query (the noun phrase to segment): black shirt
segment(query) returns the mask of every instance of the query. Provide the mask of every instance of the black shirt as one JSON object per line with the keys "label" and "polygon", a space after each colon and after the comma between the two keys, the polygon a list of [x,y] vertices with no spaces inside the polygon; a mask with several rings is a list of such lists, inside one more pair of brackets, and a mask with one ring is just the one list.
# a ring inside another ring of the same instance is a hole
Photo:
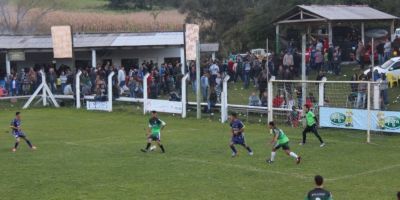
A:
{"label": "black shirt", "polygon": [[316,188],[312,190],[307,194],[306,200],[332,200],[332,196],[330,192],[324,189],[320,188]]}

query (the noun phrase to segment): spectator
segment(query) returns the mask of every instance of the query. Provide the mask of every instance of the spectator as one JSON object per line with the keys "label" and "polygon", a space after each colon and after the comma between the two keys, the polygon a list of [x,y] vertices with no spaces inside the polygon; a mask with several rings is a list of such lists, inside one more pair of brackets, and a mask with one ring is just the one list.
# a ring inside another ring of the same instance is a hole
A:
{"label": "spectator", "polygon": [[290,123],[292,127],[297,128],[299,123],[300,118],[300,114],[299,111],[297,111],[295,106],[292,106],[291,109],[292,109],[290,113],[289,114],[289,123]]}
{"label": "spectator", "polygon": [[273,100],[273,107],[278,107],[278,108],[283,106],[284,104],[284,100],[283,95],[276,95],[276,96]]}
{"label": "spectator", "polygon": [[17,77],[15,76],[13,76],[10,83],[10,96],[17,96],[19,93],[19,84],[17,80]]}
{"label": "spectator", "polygon": [[124,87],[125,85],[126,73],[124,69],[124,66],[121,66],[118,71],[118,84],[122,95],[122,92],[123,94],[125,88]]}
{"label": "spectator", "polygon": [[384,61],[386,62],[391,56],[391,49],[392,49],[390,40],[391,39],[387,38],[385,43],[384,46]]}
{"label": "spectator", "polygon": [[220,71],[219,66],[218,66],[216,61],[214,61],[214,63],[210,66],[209,70],[211,74],[211,77],[209,81],[210,85],[215,86],[216,82],[216,79]]}
{"label": "spectator", "polygon": [[261,106],[263,107],[267,107],[268,105],[268,93],[267,92],[263,92],[263,94],[261,98]]}
{"label": "spectator", "polygon": [[249,98],[249,106],[259,106],[261,105],[261,101],[259,97],[258,96],[257,94],[256,96],[256,92],[252,92],[251,96]]}
{"label": "spectator", "polygon": [[72,85],[71,82],[67,82],[66,86],[64,87],[63,94],[66,95],[74,95],[74,93],[72,89]]}
{"label": "spectator", "polygon": [[338,45],[335,49],[335,51],[333,57],[333,68],[335,75],[339,75],[341,71],[341,66],[340,66],[342,59],[342,54],[341,50],[339,46]]}
{"label": "spectator", "polygon": [[388,83],[386,77],[386,76],[383,72],[381,75],[381,82],[379,86],[380,90],[380,94],[382,99],[382,106],[381,106],[383,110],[386,110],[386,106],[389,104],[388,97]]}
{"label": "spectator", "polygon": [[67,77],[64,71],[62,71],[60,76],[61,86],[61,91],[64,91],[65,85],[66,87]]}
{"label": "spectator", "polygon": [[206,112],[211,113],[212,113],[212,110],[211,109],[216,105],[218,98],[216,91],[214,87],[212,87],[210,88],[210,92],[209,94],[207,108]]}
{"label": "spectator", "polygon": [[323,189],[323,177],[319,175],[315,175],[314,179],[316,186],[317,187],[310,191],[309,191],[305,199],[306,200],[332,200],[332,194],[327,190]]}
{"label": "spectator", "polygon": [[285,69],[290,69],[288,68],[293,67],[294,63],[293,54],[292,56],[291,52],[287,51],[286,52],[283,58],[283,63],[282,63]]}
{"label": "spectator", "polygon": [[201,78],[201,93],[202,91],[203,101],[205,102],[207,101],[208,93],[209,84],[208,73],[204,73]]}
{"label": "spectator", "polygon": [[384,50],[385,52],[384,47],[385,43],[384,42],[380,42],[376,47],[376,49],[378,56],[378,64],[381,65],[383,64],[384,60]]}
{"label": "spectator", "polygon": [[400,200],[400,191],[398,192],[397,193],[397,199]]}
{"label": "spectator", "polygon": [[[365,83],[360,83],[358,84],[357,93],[357,108],[361,108],[361,109],[365,108],[366,98],[367,84]],[[364,76],[361,81],[366,81]]]}
{"label": "spectator", "polygon": [[358,43],[358,45],[356,51],[356,59],[358,62],[360,66],[360,69],[363,70],[364,68],[364,60],[365,48],[363,42],[360,40]]}

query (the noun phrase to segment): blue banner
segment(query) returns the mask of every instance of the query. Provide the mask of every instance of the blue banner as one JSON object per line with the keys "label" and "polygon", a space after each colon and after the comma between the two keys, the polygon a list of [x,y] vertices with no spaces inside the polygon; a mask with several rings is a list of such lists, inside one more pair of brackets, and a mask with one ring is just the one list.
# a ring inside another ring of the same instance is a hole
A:
{"label": "blue banner", "polygon": [[370,121],[368,121],[368,110],[354,109],[338,108],[320,107],[320,126],[323,127],[342,128],[349,129],[368,130],[370,124],[370,130],[375,131],[379,131],[400,133],[400,112],[370,110]]}

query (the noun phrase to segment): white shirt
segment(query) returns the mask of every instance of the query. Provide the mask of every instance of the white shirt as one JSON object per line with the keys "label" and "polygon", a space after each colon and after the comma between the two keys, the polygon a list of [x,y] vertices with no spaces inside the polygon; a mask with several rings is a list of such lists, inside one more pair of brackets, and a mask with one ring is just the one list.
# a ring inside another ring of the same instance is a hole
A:
{"label": "white shirt", "polygon": [[124,70],[120,69],[119,71],[118,69],[118,81],[119,83],[123,81],[125,81],[126,75]]}
{"label": "white shirt", "polygon": [[69,84],[65,86],[64,91],[63,90],[64,95],[73,95],[74,94],[72,90],[71,84]]}
{"label": "white shirt", "polygon": [[218,65],[214,64],[210,66],[210,69],[209,69],[212,75],[217,75],[219,71],[219,69]]}

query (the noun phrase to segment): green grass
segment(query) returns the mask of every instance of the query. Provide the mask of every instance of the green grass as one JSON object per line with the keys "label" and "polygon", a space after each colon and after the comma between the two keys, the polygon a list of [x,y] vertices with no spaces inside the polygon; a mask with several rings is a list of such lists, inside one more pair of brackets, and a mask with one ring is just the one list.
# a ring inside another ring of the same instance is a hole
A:
{"label": "green grass", "polygon": [[4,133],[16,109],[7,110],[3,108],[0,120],[4,128],[0,137],[0,199],[148,199],[303,199],[307,191],[313,187],[312,177],[316,174],[322,174],[326,180],[326,188],[334,194],[335,199],[345,200],[362,199],[375,199],[384,200],[394,199],[395,193],[399,188],[400,164],[398,157],[400,137],[376,135],[372,137],[373,144],[365,144],[365,132],[327,129],[320,129],[322,137],[327,141],[327,147],[320,148],[315,137],[310,134],[307,146],[298,146],[301,129],[282,127],[291,139],[291,149],[303,156],[304,160],[300,165],[296,165],[293,160],[279,150],[276,162],[272,165],[266,165],[265,158],[269,155],[271,145],[266,145],[271,136],[266,133],[265,127],[258,124],[246,124],[246,134],[248,143],[254,149],[255,155],[250,157],[239,147],[240,157],[230,158],[228,126],[206,118],[202,120],[182,119],[168,115],[160,116],[168,125],[162,136],[167,153],[152,152],[145,155],[138,150],[145,145],[144,130],[148,116],[143,116],[140,111],[119,111],[111,113],[94,112],[72,109],[56,109],[48,108],[24,110],[22,114],[23,118],[23,128],[34,144],[38,147],[37,151],[30,151],[23,142],[16,154],[10,151],[13,144],[12,135]]}

